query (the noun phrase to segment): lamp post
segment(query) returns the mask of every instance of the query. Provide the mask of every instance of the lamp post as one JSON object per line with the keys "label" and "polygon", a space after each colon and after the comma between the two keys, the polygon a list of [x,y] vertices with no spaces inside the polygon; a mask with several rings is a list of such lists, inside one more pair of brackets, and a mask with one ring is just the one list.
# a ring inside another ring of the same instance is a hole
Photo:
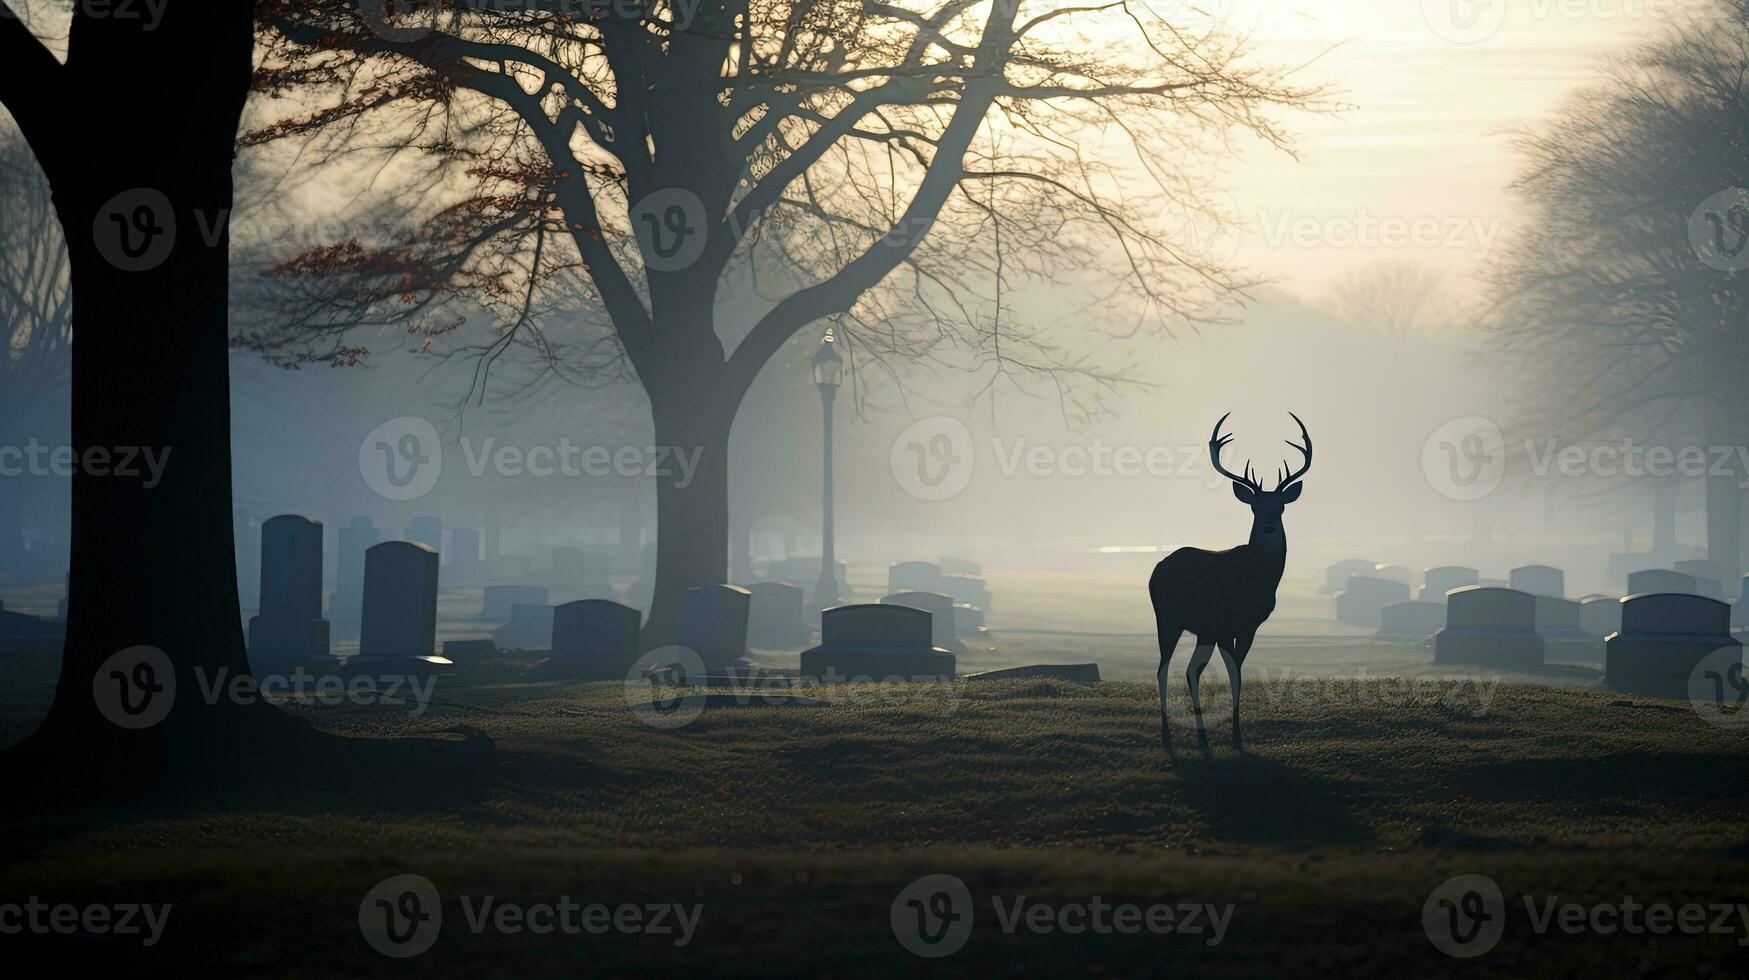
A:
{"label": "lamp post", "polygon": [[836,577],[834,538],[833,471],[833,408],[836,392],[842,381],[843,359],[837,351],[833,332],[828,329],[817,352],[811,358],[814,380],[821,395],[823,411],[823,513],[821,569],[815,589],[814,608],[823,609],[838,604],[839,598]]}

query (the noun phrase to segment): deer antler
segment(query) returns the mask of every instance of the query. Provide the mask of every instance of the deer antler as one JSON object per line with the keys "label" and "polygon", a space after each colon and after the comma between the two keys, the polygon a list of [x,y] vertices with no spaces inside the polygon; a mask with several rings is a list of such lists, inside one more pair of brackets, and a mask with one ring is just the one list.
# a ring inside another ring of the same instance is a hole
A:
{"label": "deer antler", "polygon": [[1218,421],[1211,436],[1209,444],[1211,458],[1215,471],[1235,483],[1243,485],[1256,492],[1262,492],[1262,487],[1251,475],[1250,466],[1247,462],[1245,476],[1236,475],[1225,469],[1220,460],[1220,450],[1234,439],[1233,435],[1221,435],[1221,428],[1231,413],[1229,412]]}
{"label": "deer antler", "polygon": [[1304,459],[1303,465],[1297,470],[1288,475],[1285,460],[1280,471],[1283,475],[1278,483],[1277,491],[1284,489],[1289,485],[1301,479],[1309,469],[1312,461],[1312,441],[1304,424],[1295,413],[1289,414],[1299,426],[1301,433],[1303,445],[1287,440],[1288,445],[1302,454]]}

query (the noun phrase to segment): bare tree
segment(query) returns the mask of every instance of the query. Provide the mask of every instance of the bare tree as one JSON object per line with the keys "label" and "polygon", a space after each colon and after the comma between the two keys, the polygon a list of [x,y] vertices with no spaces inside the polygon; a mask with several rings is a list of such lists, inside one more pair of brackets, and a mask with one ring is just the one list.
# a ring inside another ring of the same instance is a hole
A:
{"label": "bare tree", "polygon": [[1332,313],[1351,324],[1399,338],[1422,332],[1440,325],[1440,319],[1451,312],[1446,300],[1447,276],[1435,267],[1411,262],[1393,262],[1380,264],[1344,275],[1332,289],[1328,304]]}
{"label": "bare tree", "polygon": [[[1065,294],[1134,328],[1209,317],[1209,301],[1238,283],[1155,228],[1160,207],[1199,208],[1195,159],[1237,129],[1282,145],[1269,109],[1308,104],[1314,94],[1286,84],[1283,71],[1249,66],[1242,41],[1218,27],[1167,24],[1142,5],[942,0],[914,7],[863,0],[657,0],[630,6],[535,0],[508,6],[435,3],[419,19],[387,21],[340,0],[276,3],[259,86],[297,101],[250,138],[305,140],[300,157],[411,173],[419,192],[446,200],[414,233],[381,248],[348,241],[310,251],[276,269],[277,279],[306,290],[283,331],[259,330],[251,342],[279,356],[345,360],[347,330],[376,324],[442,337],[465,323],[464,302],[494,308],[501,332],[538,344],[540,294],[559,281],[577,284],[603,312],[612,332],[577,344],[598,365],[622,355],[650,396],[657,443],[704,451],[691,485],[658,485],[658,585],[645,642],[670,642],[685,588],[724,580],[728,560],[727,439],[739,402],[758,372],[792,336],[829,319],[862,359],[919,355],[949,344],[1003,373],[1080,374],[1102,385],[1119,379],[1004,309],[1004,292],[1025,281],[1065,283]],[[716,302],[724,283],[738,279],[774,299],[748,321],[721,322]]]}
{"label": "bare tree", "polygon": [[[1749,399],[1740,380],[1749,363],[1743,268],[1734,258],[1749,242],[1749,196],[1733,189],[1749,186],[1749,87],[1749,23],[1740,0],[1724,0],[1707,16],[1676,25],[1665,35],[1604,64],[1597,81],[1570,99],[1555,120],[1517,140],[1528,166],[1514,187],[1530,209],[1526,229],[1494,263],[1491,278],[1497,302],[1488,317],[1500,363],[1520,379],[1526,423],[1567,443],[1632,438],[1672,445],[1740,446],[1749,434]],[[1708,553],[1734,588],[1739,569],[1738,538],[1740,492],[1733,454],[1728,469],[1708,475]]]}

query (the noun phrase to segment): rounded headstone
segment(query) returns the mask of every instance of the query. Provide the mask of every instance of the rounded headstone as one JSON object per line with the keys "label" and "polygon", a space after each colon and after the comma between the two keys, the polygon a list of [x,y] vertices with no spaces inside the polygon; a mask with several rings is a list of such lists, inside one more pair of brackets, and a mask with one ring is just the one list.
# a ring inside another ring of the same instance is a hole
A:
{"label": "rounded headstone", "polygon": [[1675,593],[1698,594],[1697,583],[1692,575],[1667,569],[1648,569],[1629,573],[1627,585],[1627,595],[1632,596],[1646,594]]}
{"label": "rounded headstone", "polygon": [[435,622],[439,567],[439,556],[436,550],[418,542],[396,541],[375,545],[366,551],[363,613],[358,656],[366,658],[432,657],[435,649]]}
{"label": "rounded headstone", "polygon": [[1723,635],[1730,631],[1730,607],[1721,601],[1698,595],[1680,594],[1650,594],[1631,596],[1623,602],[1622,632],[1630,634]]}
{"label": "rounded headstone", "polygon": [[1453,591],[1447,595],[1448,625],[1453,628],[1479,630],[1500,630],[1534,632],[1536,621],[1536,596],[1521,591],[1483,586],[1473,586]]}
{"label": "rounded headstone", "polygon": [[1446,593],[1452,590],[1479,584],[1479,573],[1476,569],[1460,566],[1439,566],[1425,569],[1423,573],[1423,586],[1421,593],[1421,600],[1442,603],[1446,601]]}
{"label": "rounded headstone", "polygon": [[1534,595],[1564,597],[1564,574],[1561,569],[1545,565],[1528,565],[1512,569],[1509,575],[1509,585],[1512,589]]}

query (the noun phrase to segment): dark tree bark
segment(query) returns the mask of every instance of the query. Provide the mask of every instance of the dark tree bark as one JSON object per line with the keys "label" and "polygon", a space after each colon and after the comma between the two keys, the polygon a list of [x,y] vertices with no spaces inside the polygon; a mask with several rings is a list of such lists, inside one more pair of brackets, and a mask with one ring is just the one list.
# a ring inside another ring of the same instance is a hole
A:
{"label": "dark tree bark", "polygon": [[[201,680],[247,673],[233,556],[228,368],[228,226],[232,195],[231,162],[252,68],[254,4],[233,0],[222,4],[170,6],[151,31],[143,19],[75,12],[63,64],[7,10],[0,24],[0,98],[18,121],[49,180],[68,248],[73,310],[71,441],[79,464],[72,478],[69,620],[61,673],[51,709],[38,731],[8,754],[10,764],[36,770],[70,794],[124,796],[155,786],[172,763],[185,772],[210,771],[302,726],[271,708],[203,698]],[[144,645],[164,650],[174,668],[174,707],[161,723],[139,731],[118,727],[100,708],[93,692],[101,664],[121,650]],[[163,462],[161,479],[153,485],[141,461],[149,450]],[[119,473],[122,455],[131,452],[138,475]]]}
{"label": "dark tree bark", "polygon": [[1654,514],[1651,553],[1658,556],[1675,556],[1679,549],[1676,534],[1676,516],[1679,485],[1674,479],[1663,479],[1656,483],[1654,489]]}
{"label": "dark tree bark", "polygon": [[[1734,455],[1721,466],[1709,455],[1705,489],[1707,557],[1718,569],[1722,593],[1728,598],[1736,593],[1741,575],[1740,526],[1743,493],[1740,484],[1743,478]],[[1728,417],[1708,419],[1707,428],[1710,446],[1731,446],[1731,428]]]}
{"label": "dark tree bark", "polygon": [[680,368],[671,375],[664,371],[645,381],[655,416],[655,443],[674,451],[697,455],[696,467],[688,479],[676,464],[657,479],[657,580],[641,643],[648,649],[679,643],[679,616],[687,589],[724,583],[729,568],[729,485],[728,444],[731,425],[740,400],[738,392],[731,398],[720,388],[701,383],[697,369]]}

